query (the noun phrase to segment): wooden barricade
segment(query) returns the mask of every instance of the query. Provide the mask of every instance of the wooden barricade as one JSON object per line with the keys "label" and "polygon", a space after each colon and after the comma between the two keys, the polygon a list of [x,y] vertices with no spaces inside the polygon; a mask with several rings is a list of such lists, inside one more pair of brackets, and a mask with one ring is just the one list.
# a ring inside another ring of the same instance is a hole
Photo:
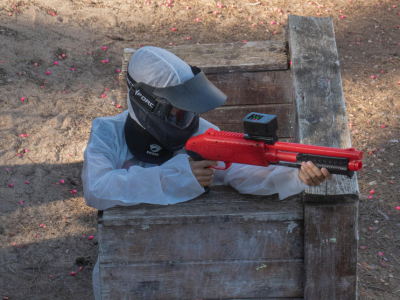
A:
{"label": "wooden barricade", "polygon": [[[309,187],[301,193],[280,201],[276,195],[265,196],[241,195],[229,186],[212,186],[211,192],[189,201],[169,206],[144,204],[128,207],[115,207],[99,213],[99,252],[102,299],[147,299],[177,300],[182,299],[301,300],[357,300],[357,230],[359,190],[356,173],[352,179],[339,175],[317,187]],[[169,47],[165,48],[189,63],[203,69],[210,80],[229,97],[224,105],[201,116],[225,130],[243,132],[241,119],[251,111],[277,115],[279,128],[277,133],[280,140],[322,146],[347,148],[351,146],[332,19],[328,18],[308,18],[289,15],[287,40]],[[125,76],[129,59],[136,49],[125,49],[121,75],[122,103],[126,102]]]}

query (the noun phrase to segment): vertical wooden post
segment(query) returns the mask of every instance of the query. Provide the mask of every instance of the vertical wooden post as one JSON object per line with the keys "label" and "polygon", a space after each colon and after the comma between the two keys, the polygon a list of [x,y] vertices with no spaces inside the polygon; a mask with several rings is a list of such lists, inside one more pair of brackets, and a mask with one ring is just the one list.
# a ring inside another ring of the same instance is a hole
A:
{"label": "vertical wooden post", "polygon": [[[309,300],[352,300],[357,299],[357,255],[358,233],[357,229],[359,192],[356,173],[351,179],[342,175],[335,175],[331,181],[327,181],[319,186],[307,188],[303,193],[304,209],[305,276],[304,299]],[[321,146],[335,147],[344,149],[352,146],[349,133],[341,79],[340,68],[334,33],[332,18],[309,18],[290,15],[288,20],[289,26],[289,48],[293,82],[294,99],[297,121],[296,142]]]}

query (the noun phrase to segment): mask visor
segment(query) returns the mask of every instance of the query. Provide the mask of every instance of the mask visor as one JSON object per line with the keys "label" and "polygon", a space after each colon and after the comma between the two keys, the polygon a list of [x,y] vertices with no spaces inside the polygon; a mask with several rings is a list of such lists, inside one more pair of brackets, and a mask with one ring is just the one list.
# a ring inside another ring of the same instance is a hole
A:
{"label": "mask visor", "polygon": [[226,100],[227,96],[208,80],[203,72],[201,72],[185,82],[179,85],[160,88],[155,88],[152,94],[165,99],[172,105],[183,110],[201,114],[221,106]]}
{"label": "mask visor", "polygon": [[189,126],[196,114],[192,112],[186,111],[172,106],[168,115],[165,120],[172,125],[179,128],[185,128]]}

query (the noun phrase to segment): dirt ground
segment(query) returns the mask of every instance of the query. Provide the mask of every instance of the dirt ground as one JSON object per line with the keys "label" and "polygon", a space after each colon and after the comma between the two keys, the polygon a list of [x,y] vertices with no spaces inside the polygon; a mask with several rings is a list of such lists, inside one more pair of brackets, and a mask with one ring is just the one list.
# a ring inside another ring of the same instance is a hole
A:
{"label": "dirt ground", "polygon": [[89,136],[92,120],[97,117],[114,115],[123,111],[116,106],[122,102],[117,76],[124,48],[145,45],[164,47],[169,45],[254,41],[281,38],[288,14],[333,18],[342,74],[343,86],[352,141],[354,148],[364,151],[364,168],[358,175],[361,196],[359,216],[359,299],[400,299],[400,211],[395,208],[400,205],[399,165],[400,109],[400,0],[382,1],[358,0],[309,2],[301,0],[285,1],[259,0],[239,1],[175,0],[167,7],[168,1],[110,0],[58,0],[14,1],[0,0],[0,296],[4,299],[93,299],[91,275],[98,254],[97,231],[97,211],[85,205],[80,177],[84,151]]}

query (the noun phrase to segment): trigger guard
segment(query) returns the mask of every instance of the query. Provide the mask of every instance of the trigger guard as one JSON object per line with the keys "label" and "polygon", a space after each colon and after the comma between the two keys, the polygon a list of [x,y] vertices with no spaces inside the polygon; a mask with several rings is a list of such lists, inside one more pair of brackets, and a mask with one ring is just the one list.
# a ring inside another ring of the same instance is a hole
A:
{"label": "trigger guard", "polygon": [[210,167],[216,170],[225,170],[229,168],[232,164],[231,162],[224,162],[225,166],[225,167],[212,166]]}

